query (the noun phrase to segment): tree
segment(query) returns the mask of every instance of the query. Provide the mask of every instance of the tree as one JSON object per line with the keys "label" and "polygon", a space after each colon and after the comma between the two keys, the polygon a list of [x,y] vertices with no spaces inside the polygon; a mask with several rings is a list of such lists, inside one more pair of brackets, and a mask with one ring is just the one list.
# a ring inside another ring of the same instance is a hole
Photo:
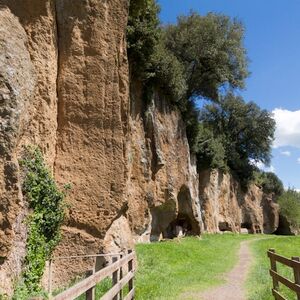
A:
{"label": "tree", "polygon": [[220,88],[228,86],[232,88],[243,88],[245,83],[245,79],[249,74],[247,69],[248,65],[248,61],[246,55],[246,51],[243,45],[244,28],[242,24],[235,19],[231,21],[230,17],[211,13],[206,16],[201,16],[196,13],[192,13],[188,16],[180,16],[176,25],[170,25],[164,28],[164,35],[163,37],[166,48],[170,50],[184,66],[184,73],[187,83],[187,98],[204,97],[216,101],[219,99],[219,94]]}
{"label": "tree", "polygon": [[257,171],[256,173],[255,171],[255,184],[262,187],[263,191],[266,193],[273,193],[277,196],[279,196],[283,194],[284,190],[283,184],[281,180],[279,179],[277,175],[272,172]]}
{"label": "tree", "polygon": [[147,66],[149,63],[150,56],[154,53],[155,47],[161,38],[161,32],[158,25],[160,24],[158,15],[159,11],[159,7],[155,0],[131,0],[130,3],[127,30],[127,41],[128,55],[131,72],[134,76],[139,76],[141,80],[145,80],[149,76],[146,72]]}
{"label": "tree", "polygon": [[300,193],[293,189],[289,189],[282,194],[283,195],[279,197],[278,202],[280,206],[280,210],[281,214],[285,216],[291,224],[292,226],[296,228],[300,228]]}
{"label": "tree", "polygon": [[[254,170],[253,161],[260,161],[268,165],[271,155],[271,146],[274,138],[275,122],[271,115],[268,111],[260,109],[254,102],[245,103],[242,98],[231,93],[225,96],[217,103],[212,103],[205,106],[202,111],[200,117],[200,121],[204,127],[212,132],[212,139],[216,139],[220,140],[224,148],[225,154],[225,163],[230,169],[234,171],[242,178],[251,177]],[[198,152],[203,150],[204,144],[201,150],[198,146]]]}

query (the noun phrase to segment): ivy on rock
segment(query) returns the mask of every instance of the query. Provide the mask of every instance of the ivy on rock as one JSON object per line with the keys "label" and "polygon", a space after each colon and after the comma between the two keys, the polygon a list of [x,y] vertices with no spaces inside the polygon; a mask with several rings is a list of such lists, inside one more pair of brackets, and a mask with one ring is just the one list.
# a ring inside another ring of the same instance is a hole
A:
{"label": "ivy on rock", "polygon": [[21,168],[24,179],[22,186],[22,191],[25,198],[27,200],[30,212],[27,219],[28,233],[26,248],[26,254],[24,262],[24,270],[22,274],[22,279],[17,286],[15,290],[14,299],[27,299],[29,296],[41,293],[40,281],[44,272],[46,262],[50,257],[60,239],[60,229],[65,215],[64,192],[59,190],[54,179],[44,161],[43,156],[39,148],[35,147],[26,147],[20,161]]}

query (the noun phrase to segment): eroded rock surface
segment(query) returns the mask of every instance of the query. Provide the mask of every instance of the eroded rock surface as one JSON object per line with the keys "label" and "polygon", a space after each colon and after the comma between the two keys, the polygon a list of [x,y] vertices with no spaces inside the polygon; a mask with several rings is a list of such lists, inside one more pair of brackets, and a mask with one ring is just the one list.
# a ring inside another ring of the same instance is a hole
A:
{"label": "eroded rock surface", "polygon": [[[60,186],[70,183],[72,188],[67,197],[68,211],[66,220],[62,230],[62,240],[54,253],[54,257],[123,251],[133,247],[133,242],[146,242],[192,234],[196,235],[203,231],[202,210],[205,217],[205,229],[209,232],[229,231],[240,232],[242,226],[251,232],[274,232],[278,225],[278,208],[270,195],[264,195],[260,189],[254,186],[246,193],[242,192],[237,182],[230,176],[217,171],[207,171],[197,175],[195,159],[190,153],[184,125],[180,112],[163,97],[163,91],[155,91],[147,102],[144,98],[140,82],[134,81],[130,83],[125,40],[129,0],[100,1],[96,0],[75,1],[71,0],[0,0],[0,171],[0,292],[11,294],[14,280],[20,273],[25,252],[26,227],[23,221],[28,211],[21,195],[18,160],[23,145],[37,145],[42,149],[48,165]],[[81,275],[94,264],[94,259],[65,259],[53,265],[54,287],[65,285],[76,275]],[[98,268],[105,261],[98,260]]]}
{"label": "eroded rock surface", "polygon": [[226,174],[218,170],[206,170],[199,173],[200,182],[199,186],[200,192],[201,206],[203,210],[203,215],[206,232],[216,233],[222,231],[260,233],[274,233],[278,227],[279,221],[279,206],[275,202],[272,195],[265,194],[260,188],[252,184],[246,192],[242,190],[239,183],[230,174]]}
{"label": "eroded rock surface", "polygon": [[30,57],[30,55],[26,47],[27,41],[26,33],[15,16],[6,8],[0,7],[0,198],[0,293],[5,292],[11,293],[12,287],[12,279],[19,274],[21,267],[21,259],[24,255],[24,243],[26,239],[26,231],[22,222],[26,209],[21,194],[19,180],[18,149],[22,135],[26,129],[26,125],[30,116],[27,110],[32,101],[36,80],[34,69]]}
{"label": "eroded rock surface", "polygon": [[198,176],[195,162],[191,159],[183,121],[178,110],[170,105],[159,93],[154,93],[150,104],[146,105],[139,84],[133,84],[131,98],[130,133],[127,155],[129,170],[128,193],[129,217],[136,241],[155,241],[161,238],[174,238],[177,226],[183,227],[187,234],[200,234],[202,223],[198,193]]}

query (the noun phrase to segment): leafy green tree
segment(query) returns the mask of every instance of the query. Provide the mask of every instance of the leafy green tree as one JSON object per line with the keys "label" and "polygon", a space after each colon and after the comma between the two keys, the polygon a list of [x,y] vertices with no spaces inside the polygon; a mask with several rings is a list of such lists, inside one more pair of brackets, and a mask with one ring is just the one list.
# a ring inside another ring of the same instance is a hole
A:
{"label": "leafy green tree", "polygon": [[221,88],[229,87],[234,88],[243,88],[245,84],[245,79],[249,74],[247,69],[248,65],[248,61],[246,55],[246,51],[243,45],[244,31],[243,25],[238,21],[227,16],[211,13],[203,17],[197,13],[193,13],[188,16],[180,16],[176,25],[170,25],[164,28],[164,41],[166,48],[172,52],[184,66],[184,73],[187,83],[187,98],[204,97],[216,101],[219,99],[219,92]]}
{"label": "leafy green tree", "polygon": [[201,168],[217,168],[226,171],[227,169],[225,157],[225,149],[223,143],[223,137],[222,135],[215,137],[213,131],[209,127],[205,127],[203,123],[198,123],[198,130],[196,140],[194,144],[193,150],[197,155],[198,162],[201,164]]}
{"label": "leafy green tree", "polygon": [[130,3],[127,30],[127,43],[129,63],[131,72],[133,76],[138,77],[143,81],[154,74],[147,74],[147,69],[150,63],[150,57],[154,52],[156,46],[161,38],[161,32],[159,28],[159,19],[158,15],[159,11],[159,7],[155,0],[131,0]]}
{"label": "leafy green tree", "polygon": [[268,172],[258,171],[259,172],[255,172],[255,183],[260,186],[261,186],[264,192],[267,193],[273,193],[278,196],[282,195],[284,191],[283,183],[282,182],[278,177],[277,175],[272,172]]}
{"label": "leafy green tree", "polygon": [[218,102],[209,104],[204,107],[200,116],[200,120],[204,127],[208,128],[212,133],[213,138],[221,140],[225,151],[225,163],[229,168],[237,173],[240,178],[249,178],[253,173],[254,169],[252,161],[260,161],[268,165],[271,155],[271,146],[274,138],[275,122],[271,115],[268,111],[260,109],[254,102],[247,103],[240,97],[229,93]]}
{"label": "leafy green tree", "polygon": [[278,202],[280,206],[280,210],[281,214],[285,216],[291,223],[292,226],[299,229],[300,227],[300,193],[293,189],[289,189],[286,191],[279,197]]}
{"label": "leafy green tree", "polygon": [[187,84],[184,77],[184,73],[183,66],[173,54],[168,50],[164,46],[161,42],[154,48],[154,53],[150,56],[147,71],[148,76],[150,84],[161,90],[163,94],[169,98],[169,100],[177,105],[181,111],[185,110],[186,105],[185,96],[187,88]]}

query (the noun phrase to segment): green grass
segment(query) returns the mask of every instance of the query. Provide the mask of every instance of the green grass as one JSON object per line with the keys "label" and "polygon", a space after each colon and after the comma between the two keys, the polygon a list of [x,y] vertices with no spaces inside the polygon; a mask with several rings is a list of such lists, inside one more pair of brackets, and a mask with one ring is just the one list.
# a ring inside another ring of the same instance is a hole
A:
{"label": "green grass", "polygon": [[[268,239],[256,241],[250,245],[255,259],[255,263],[253,264],[252,269],[249,276],[247,284],[248,296],[248,300],[275,300],[271,294],[272,282],[271,278],[269,274],[270,262],[266,255],[267,250],[271,248],[275,248],[276,252],[281,255],[285,256],[289,258],[293,256],[300,256],[300,237],[269,236],[270,238]],[[290,268],[285,267],[278,263],[278,272],[282,275],[288,278],[293,280],[293,274]],[[280,286],[283,295],[285,295],[287,299],[292,300],[296,299],[295,294],[284,287]]]}
{"label": "green grass", "polygon": [[[98,284],[96,285],[95,294],[95,299],[99,299],[112,287],[112,282],[111,278],[106,278]],[[76,300],[84,300],[86,299],[85,294],[82,294],[82,295],[76,298]]]}
{"label": "green grass", "polygon": [[[248,240],[253,240],[250,244],[254,259],[254,262],[249,274],[246,287],[248,292],[247,300],[274,300],[271,293],[271,288],[272,282],[269,273],[269,260],[266,253],[269,248],[275,248],[277,253],[287,257],[296,256],[300,256],[300,237],[286,237],[259,235],[237,235],[233,234],[213,235],[204,234],[201,239],[193,237],[170,241],[147,244],[140,244],[136,245],[136,250],[138,258],[138,269],[135,281],[137,300],[153,300],[182,299],[182,293],[187,292],[197,292],[205,290],[213,286],[219,285],[225,282],[223,275],[232,269],[236,263],[238,258],[238,251],[241,241]],[[110,279],[108,278],[96,286],[96,299],[98,299],[110,289],[112,284]],[[279,267],[278,270],[281,274],[292,279],[293,275],[290,269],[286,267]],[[283,294],[290,300],[296,300],[294,294],[286,289],[282,289]],[[84,300],[85,296],[80,296],[75,300]],[[124,295],[129,291],[125,286]]]}
{"label": "green grass", "polygon": [[201,239],[193,238],[186,238],[179,241],[172,241],[148,244],[140,244],[136,246],[138,258],[138,272],[136,278],[136,299],[141,300],[152,300],[175,299],[182,293],[186,291],[197,291],[206,289],[211,286],[222,284],[224,281],[220,275],[231,270],[237,261],[237,251],[242,240],[257,238],[257,236],[249,235],[242,235],[224,234],[222,235],[203,235]]}

